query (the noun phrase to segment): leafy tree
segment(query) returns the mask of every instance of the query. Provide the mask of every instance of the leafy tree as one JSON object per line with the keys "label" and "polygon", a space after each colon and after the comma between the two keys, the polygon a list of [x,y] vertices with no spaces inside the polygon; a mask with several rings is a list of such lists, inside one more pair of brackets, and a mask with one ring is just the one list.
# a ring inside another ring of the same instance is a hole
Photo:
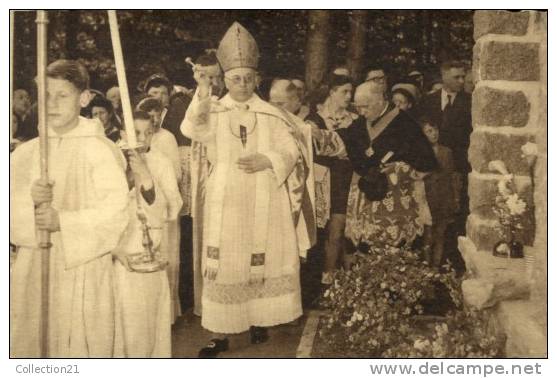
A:
{"label": "leafy tree", "polygon": [[[260,66],[264,76],[304,77],[309,59],[306,55],[312,47],[308,46],[310,10],[184,10],[176,11],[158,10],[118,11],[128,80],[133,93],[145,78],[156,72],[164,73],[177,84],[193,86],[191,70],[184,62],[185,57],[195,58],[206,49],[215,48],[231,23],[237,20],[252,32],[258,42],[261,52]],[[329,22],[325,69],[340,65],[353,64],[355,56],[359,61],[359,70],[374,62],[384,63],[392,79],[404,76],[411,69],[416,68],[426,72],[436,72],[439,61],[452,55],[470,61],[473,44],[471,11],[397,10],[393,11],[375,10],[365,11],[365,17],[361,11],[326,11]],[[106,11],[75,10],[71,11],[49,11],[49,59],[67,58],[80,59],[90,71],[92,87],[103,91],[116,83],[116,79]],[[36,69],[36,12],[18,11],[15,16],[15,85],[31,88]],[[364,42],[351,43],[351,20],[366,18]]]}

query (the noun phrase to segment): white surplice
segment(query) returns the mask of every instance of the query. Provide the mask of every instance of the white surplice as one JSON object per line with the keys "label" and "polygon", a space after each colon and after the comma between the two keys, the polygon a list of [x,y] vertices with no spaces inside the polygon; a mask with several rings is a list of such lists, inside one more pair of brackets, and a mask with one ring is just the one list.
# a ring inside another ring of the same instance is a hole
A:
{"label": "white surplice", "polygon": [[[167,246],[168,259],[169,263],[167,269],[168,277],[170,285],[172,305],[172,315],[173,323],[181,313],[181,309],[179,295],[180,246],[180,231],[179,218],[175,218],[171,221],[164,223],[164,233],[163,237]],[[153,136],[151,143],[151,149],[159,151],[163,154],[171,161],[177,184],[180,185],[183,175],[187,173],[182,167],[180,149],[173,134],[169,131],[160,127]]]}
{"label": "white surplice", "polygon": [[[49,178],[54,181],[52,207],[58,211],[61,231],[51,233],[52,245],[50,251],[48,341],[48,356],[53,357],[109,357],[113,356],[114,327],[112,250],[116,245],[128,222],[127,209],[128,188],[124,171],[125,162],[120,152],[98,127],[98,122],[80,117],[78,126],[61,136],[49,129]],[[38,138],[21,145],[11,156],[10,189],[10,212],[11,242],[18,246],[18,255],[13,267],[10,289],[10,355],[14,357],[40,357],[41,275],[40,250],[38,250],[34,224],[34,206],[30,193],[32,183],[40,177],[39,158],[39,141]]]}
{"label": "white surplice", "polygon": [[[171,357],[171,293],[166,271],[146,273],[129,272],[116,260],[114,264],[115,274],[115,295],[116,319],[115,356],[136,358],[157,357]],[[154,249],[159,249],[163,260],[170,257],[166,223],[175,221],[182,204],[176,181],[173,176],[173,170],[170,160],[160,152],[153,149],[144,155],[154,183],[155,197],[154,202],[150,205],[140,196],[141,212],[145,215]],[[135,188],[129,192],[129,223],[115,250],[128,254],[143,252],[143,238],[142,225],[137,216],[137,201]]]}
{"label": "white surplice", "polygon": [[[302,315],[299,272],[299,242],[290,204],[300,199],[293,197],[286,184],[300,157],[300,150],[283,115],[274,107],[255,96],[243,104],[237,104],[228,95],[220,100],[220,105],[214,106],[207,121],[198,116],[200,112],[196,93],[181,127],[182,132],[191,139],[203,143],[207,148],[207,157],[211,164],[211,170],[206,186],[204,213],[202,270],[209,264],[217,269],[216,281],[204,278],[202,298],[202,326],[211,331],[221,333],[238,333],[248,330],[250,326],[271,326],[292,321]],[[267,156],[272,163],[272,168],[249,175],[238,168],[236,162],[239,157],[259,152]],[[255,271],[264,276],[263,282],[250,284],[249,279]],[[241,140],[240,126],[245,126],[247,135],[245,148]],[[261,257],[264,253],[264,265],[256,261]],[[237,106],[245,109],[238,113]],[[245,125],[243,119],[252,120]]]}

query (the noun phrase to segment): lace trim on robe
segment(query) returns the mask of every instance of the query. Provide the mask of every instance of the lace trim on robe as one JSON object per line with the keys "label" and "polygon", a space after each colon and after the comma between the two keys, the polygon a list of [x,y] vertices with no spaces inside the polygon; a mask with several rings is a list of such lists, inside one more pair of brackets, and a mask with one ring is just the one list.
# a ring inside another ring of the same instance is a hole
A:
{"label": "lace trim on robe", "polygon": [[207,280],[204,281],[204,294],[209,301],[224,304],[239,304],[247,302],[254,299],[276,297],[293,293],[297,290],[298,285],[297,283],[298,277],[295,275],[284,275],[279,277],[267,278],[261,283],[251,284],[247,282],[232,284],[223,284]]}

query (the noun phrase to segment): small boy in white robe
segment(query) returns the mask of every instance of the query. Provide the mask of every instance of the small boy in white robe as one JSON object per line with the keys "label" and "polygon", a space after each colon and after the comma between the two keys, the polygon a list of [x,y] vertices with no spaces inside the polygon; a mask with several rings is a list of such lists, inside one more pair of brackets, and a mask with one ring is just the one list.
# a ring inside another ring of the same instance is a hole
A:
{"label": "small boy in white robe", "polygon": [[117,260],[114,265],[116,323],[115,348],[115,356],[140,358],[151,357],[171,357],[171,304],[169,284],[165,269],[150,273],[133,272],[130,262],[130,255],[143,252],[144,233],[140,216],[146,219],[153,250],[160,251],[160,258],[163,262],[168,260],[167,250],[160,249],[164,224],[176,218],[182,203],[174,176],[172,164],[162,153],[149,148],[154,131],[152,121],[147,113],[139,111],[134,114],[134,123],[138,142],[143,144],[144,152],[139,153],[135,150],[128,150],[129,167],[127,176],[130,188],[129,197],[129,223],[117,247],[113,253]]}
{"label": "small boy in white robe", "polygon": [[[174,178],[178,185],[182,179],[182,172],[179,149],[176,139],[171,132],[161,127],[162,117],[164,107],[159,99],[152,97],[145,97],[136,107],[136,109],[148,113],[153,123],[153,136],[150,142],[150,148],[164,154],[171,162],[173,166],[175,175]],[[180,257],[180,223],[178,217],[171,222],[165,222],[161,243],[168,255],[168,261],[167,272],[170,286],[172,306],[172,324],[181,314],[181,305],[179,295]]]}

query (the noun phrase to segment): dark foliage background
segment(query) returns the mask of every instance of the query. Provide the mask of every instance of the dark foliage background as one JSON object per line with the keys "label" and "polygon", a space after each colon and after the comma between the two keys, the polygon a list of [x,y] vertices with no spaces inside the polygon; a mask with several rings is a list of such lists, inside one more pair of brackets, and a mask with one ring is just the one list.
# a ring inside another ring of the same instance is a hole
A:
{"label": "dark foliage background", "polygon": [[[193,83],[191,71],[184,61],[187,56],[195,58],[208,48],[216,48],[220,39],[233,21],[237,20],[252,33],[258,42],[262,56],[260,64],[264,77],[285,76],[303,78],[305,70],[305,53],[309,10],[224,10],[188,11],[142,10],[138,11],[118,11],[119,21],[128,79],[133,91],[146,77],[155,72],[164,72],[174,83],[191,87]],[[438,63],[445,58],[456,58],[470,61],[473,44],[472,31],[472,11],[404,10],[389,11],[371,10],[367,12],[364,67],[374,63],[380,63],[386,66],[392,81],[414,69],[419,69],[431,79],[438,71]],[[106,11],[78,10],[74,11],[49,11],[49,59],[67,58],[80,59],[91,72],[91,87],[104,91],[116,82]],[[15,36],[14,71],[16,87],[32,88],[32,80],[36,71],[36,39],[35,12],[20,11],[15,14]],[[351,10],[329,11],[328,68],[346,63],[349,40]]]}

